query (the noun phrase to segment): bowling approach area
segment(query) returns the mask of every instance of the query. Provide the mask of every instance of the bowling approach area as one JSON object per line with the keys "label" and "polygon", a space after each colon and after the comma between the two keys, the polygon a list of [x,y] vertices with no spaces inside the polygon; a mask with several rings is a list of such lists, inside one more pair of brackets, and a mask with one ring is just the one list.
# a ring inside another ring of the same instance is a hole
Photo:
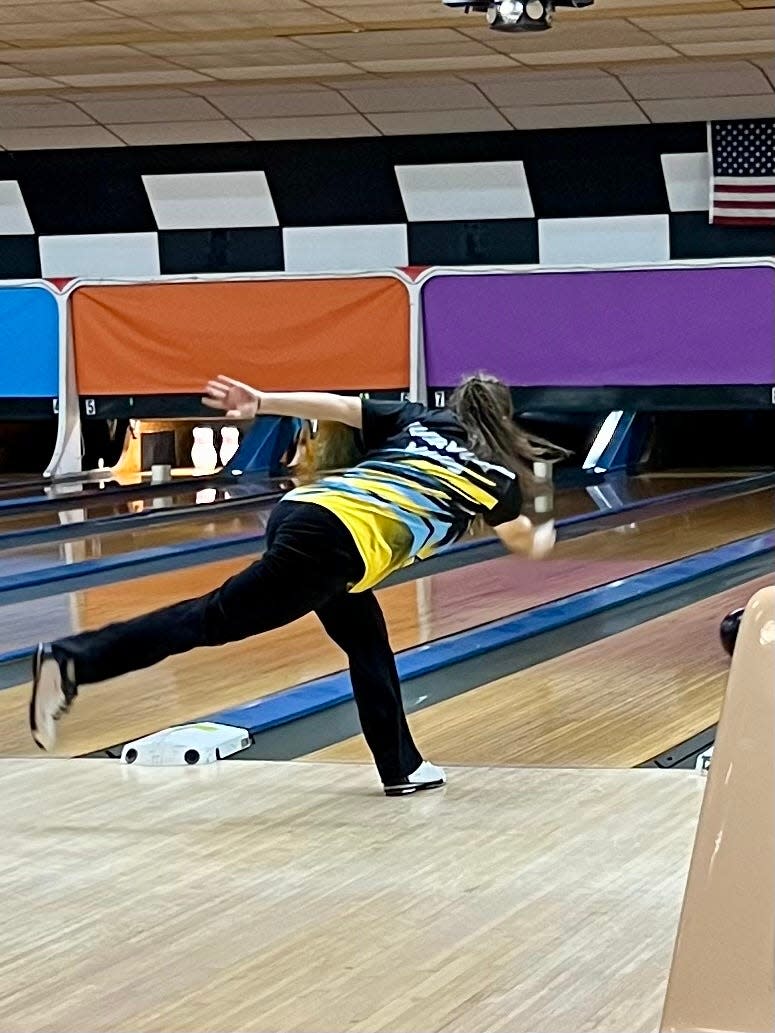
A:
{"label": "bowling approach area", "polygon": [[0,1028],[9,1033],[64,1030],[169,1033],[191,1031],[465,1030],[470,1031],[768,1031],[772,1029],[773,888],[775,589],[767,587],[748,604],[737,642],[709,775],[687,771],[573,769],[487,766],[451,768],[446,789],[399,800],[381,796],[370,767],[354,763],[228,761],[193,767],[136,766],[105,759],[63,760],[11,758],[0,761],[6,828],[1,848],[0,947],[3,959]]}

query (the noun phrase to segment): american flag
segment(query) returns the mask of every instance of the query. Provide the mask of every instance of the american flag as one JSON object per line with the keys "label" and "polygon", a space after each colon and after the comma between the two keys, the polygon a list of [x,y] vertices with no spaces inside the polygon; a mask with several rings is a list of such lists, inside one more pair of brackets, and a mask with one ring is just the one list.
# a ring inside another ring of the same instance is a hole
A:
{"label": "american flag", "polygon": [[709,128],[712,170],[710,222],[721,225],[775,225],[775,119],[761,119],[748,121],[713,123]]}

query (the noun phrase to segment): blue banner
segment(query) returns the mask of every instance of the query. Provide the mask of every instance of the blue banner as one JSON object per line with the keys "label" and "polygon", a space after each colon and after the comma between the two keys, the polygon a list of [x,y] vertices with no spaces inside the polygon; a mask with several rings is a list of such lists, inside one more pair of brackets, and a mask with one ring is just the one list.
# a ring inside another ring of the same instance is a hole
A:
{"label": "blue banner", "polygon": [[0,398],[27,398],[56,397],[58,388],[58,307],[55,297],[43,287],[0,287]]}

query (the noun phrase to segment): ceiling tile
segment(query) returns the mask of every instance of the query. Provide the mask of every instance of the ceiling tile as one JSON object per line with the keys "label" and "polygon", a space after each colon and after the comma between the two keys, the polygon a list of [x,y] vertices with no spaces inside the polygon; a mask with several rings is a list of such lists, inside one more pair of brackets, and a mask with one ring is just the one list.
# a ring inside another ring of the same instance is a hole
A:
{"label": "ceiling tile", "polygon": [[200,13],[170,15],[158,14],[148,14],[144,19],[146,24],[161,30],[175,32],[200,32],[204,33],[222,30],[304,26],[329,25],[341,24],[341,20],[333,14],[310,8],[287,10],[281,7],[261,14],[223,11],[208,14]]}
{"label": "ceiling tile", "polygon": [[[760,25],[750,27],[734,27],[707,29],[697,29],[667,30],[659,32],[660,38],[671,44],[711,42],[761,41],[766,40],[769,34],[769,43],[773,40],[772,33],[768,34]],[[773,19],[773,27],[775,30],[775,19]]]}
{"label": "ceiling tile", "polygon": [[677,53],[669,47],[662,45],[616,48],[604,49],[592,49],[581,51],[555,51],[540,53],[518,53],[514,55],[523,63],[531,65],[573,64],[579,62],[585,62],[594,63],[612,61],[645,61],[657,58],[678,57]]}
{"label": "ceiling tile", "polygon": [[703,121],[716,119],[759,118],[771,117],[773,110],[773,98],[771,94],[765,96],[749,97],[705,97],[641,101],[641,106],[653,122]]}
{"label": "ceiling tile", "polygon": [[414,74],[406,74],[399,76],[388,76],[366,75],[361,72],[359,78],[348,79],[344,85],[340,80],[336,82],[334,87],[338,90],[344,89],[354,94],[361,90],[391,90],[397,87],[404,89],[425,88],[432,86],[436,88],[457,87],[461,85],[461,81],[457,75],[452,73],[436,73],[432,75]]}
{"label": "ceiling tile", "polygon": [[408,45],[420,45],[436,47],[440,45],[455,43],[461,41],[461,34],[451,29],[411,29],[338,32],[313,35],[300,35],[293,37],[294,41],[303,46],[315,49],[331,50],[335,48],[358,48],[362,46],[387,47],[397,47],[402,48]]}
{"label": "ceiling tile", "polygon": [[16,23],[25,24],[45,22],[73,21],[86,22],[93,20],[119,20],[117,16],[83,0],[76,0],[76,2],[68,2],[56,3],[48,2],[20,5],[0,5],[0,27]]}
{"label": "ceiling tile", "polygon": [[60,75],[55,77],[61,82],[69,86],[85,87],[92,86],[124,86],[133,87],[148,84],[177,83],[189,83],[195,81],[207,81],[205,76],[186,71],[159,71],[141,71],[92,74],[76,74]]}
{"label": "ceiling tile", "polygon": [[720,60],[704,60],[696,59],[689,61],[685,60],[671,61],[658,60],[645,66],[638,62],[610,62],[605,65],[607,71],[623,79],[629,76],[639,77],[645,75],[657,76],[667,78],[713,74],[736,75],[755,73],[757,68],[748,61],[740,59]]}
{"label": "ceiling tile", "polygon": [[581,66],[574,66],[567,68],[558,66],[548,70],[530,70],[515,67],[512,71],[459,73],[460,78],[476,82],[481,86],[503,84],[508,85],[514,82],[517,78],[520,83],[533,83],[541,85],[549,81],[556,83],[566,79],[585,82],[611,78],[608,74],[600,69]]}
{"label": "ceiling tile", "polygon": [[650,16],[646,18],[632,18],[633,23],[647,31],[661,33],[667,31],[692,29],[735,28],[757,25],[772,29],[772,16],[766,11],[748,11],[738,10],[734,12],[724,12],[720,13],[706,12],[699,14],[695,12],[680,15],[662,16]]}
{"label": "ceiling tile", "polygon": [[85,148],[112,146],[122,146],[121,141],[102,126],[93,125],[76,127],[48,127],[33,129],[0,129],[0,146],[10,150]]}
{"label": "ceiling tile", "polygon": [[466,83],[460,82],[455,84],[421,86],[413,88],[399,85],[371,90],[359,89],[356,94],[350,95],[346,86],[342,86],[342,94],[350,97],[360,110],[366,112],[382,112],[459,110],[465,108],[489,108],[489,102],[477,89]]}
{"label": "ceiling tile", "polygon": [[[146,19],[149,15],[170,14],[202,14],[206,16],[213,14],[215,7],[220,12],[241,12],[245,13],[277,10],[277,0],[221,0],[215,5],[212,0],[100,0],[99,7],[125,15]],[[283,0],[282,7],[289,10],[306,9],[307,5],[301,0]]]}
{"label": "ceiling tile", "polygon": [[333,3],[327,5],[329,10],[355,22],[367,25],[381,22],[391,24],[400,22],[425,21],[430,22],[437,21],[440,16],[438,3],[434,0],[430,2],[407,3],[402,0],[387,6],[382,4],[343,6]]}
{"label": "ceiling tile", "polygon": [[429,60],[444,68],[444,59],[471,56],[493,55],[493,51],[474,40],[461,37],[456,42],[445,44],[436,44],[431,47],[424,44],[408,44],[401,48],[390,46],[375,46],[366,38],[358,47],[330,47],[318,52],[338,59],[361,63],[366,61],[387,60]]}
{"label": "ceiling tile", "polygon": [[133,44],[133,48],[152,55],[173,59],[186,59],[191,55],[252,54],[305,55],[309,61],[309,50],[285,37],[264,37],[255,39],[226,39],[166,40],[155,42],[141,42]]}
{"label": "ceiling tile", "polygon": [[317,88],[325,88],[317,83],[305,82],[277,82],[271,81],[256,83],[246,82],[222,83],[210,82],[193,86],[186,92],[188,92],[216,99],[225,96],[243,96],[250,95],[258,97],[273,93],[309,92]]}
{"label": "ceiling tile", "polygon": [[357,66],[365,70],[377,73],[425,72],[437,71],[446,69],[461,70],[513,67],[514,63],[507,55],[489,54],[478,56],[460,57],[452,58],[391,60],[357,61]]}
{"label": "ceiling tile", "polygon": [[19,77],[12,72],[8,75],[0,74],[0,86],[4,86],[6,82],[16,82],[25,83],[34,82],[49,83],[50,91],[50,96],[35,90],[29,93],[25,92],[11,98],[14,104],[40,104],[50,100],[55,101],[59,100],[62,95],[62,87],[57,83],[47,80],[38,80],[35,75],[23,75],[19,72]]}
{"label": "ceiling tile", "polygon": [[522,129],[585,127],[611,125],[630,125],[646,123],[649,121],[641,109],[632,101],[624,102],[527,106],[523,107],[500,107],[502,112],[515,128]]}
{"label": "ceiling tile", "polygon": [[693,0],[596,0],[595,7],[595,12],[614,12],[626,17],[632,16],[637,17],[648,16],[653,9],[670,8],[680,11],[688,9],[717,10],[739,10],[738,0]]}
{"label": "ceiling tile", "polygon": [[326,64],[295,65],[291,67],[281,66],[255,66],[220,68],[212,68],[207,71],[213,78],[221,80],[279,78],[303,77],[318,78],[324,75],[330,76],[355,74],[357,70],[353,66],[343,63],[333,63]]}
{"label": "ceiling tile", "polygon": [[19,127],[22,118],[24,128],[30,129],[40,127],[94,125],[94,119],[74,105],[58,100],[49,103],[33,104],[26,104],[23,109],[4,100],[0,104],[0,129],[11,129]]}
{"label": "ceiling tile", "polygon": [[[295,66],[309,64],[310,58],[320,59],[320,52],[296,52],[286,55],[270,52],[257,51],[253,53],[234,53],[193,55],[183,58],[170,57],[169,61],[174,63],[177,67],[185,67],[207,72],[213,69],[263,66],[288,68],[288,74],[292,75]],[[326,60],[326,54],[321,59]]]}
{"label": "ceiling tile", "polygon": [[45,90],[56,89],[59,85],[51,80],[34,76],[17,77],[11,76],[9,77],[0,77],[0,92],[6,92],[22,90]]}
{"label": "ceiling tile", "polygon": [[775,53],[775,40],[750,41],[720,42],[678,43],[674,44],[675,49],[688,56],[705,56],[718,55]]}
{"label": "ceiling tile", "polygon": [[666,76],[652,69],[620,75],[621,80],[632,95],[638,99],[655,99],[666,98],[753,95],[762,93],[765,84],[760,69],[743,64],[728,71],[710,66],[694,69],[690,66],[684,66],[679,74]]}
{"label": "ceiling tile", "polygon": [[436,111],[417,111],[397,113],[382,113],[370,115],[370,119],[384,135],[402,135],[459,132],[477,132],[512,129],[510,123],[494,108],[478,110],[469,109]]}
{"label": "ceiling tile", "polygon": [[756,64],[764,73],[768,78],[771,83],[775,86],[775,61],[769,60],[771,61],[757,61]]}
{"label": "ceiling tile", "polygon": [[80,63],[82,68],[85,62],[127,59],[147,60],[152,66],[161,63],[155,58],[144,58],[128,46],[107,44],[97,44],[89,46],[50,46],[15,48],[3,53],[3,59],[7,60],[7,54],[13,54],[14,61],[26,65],[61,63]]}
{"label": "ceiling tile", "polygon": [[111,126],[112,131],[128,144],[135,146],[169,144],[215,143],[237,141],[249,139],[246,133],[227,120],[209,121],[161,123],[123,124]]}
{"label": "ceiling tile", "polygon": [[629,95],[617,79],[609,76],[586,78],[557,78],[550,72],[517,76],[513,80],[492,83],[480,82],[480,89],[498,106],[513,106],[516,101],[522,106],[576,103],[584,105],[607,101],[630,100]]}
{"label": "ceiling tile", "polygon": [[15,68],[8,64],[2,64],[0,67],[0,79],[5,78],[13,78],[22,79],[30,74],[20,69]]}
{"label": "ceiling tile", "polygon": [[319,89],[302,93],[298,92],[286,94],[275,91],[270,93],[213,98],[213,103],[230,118],[272,118],[288,116],[312,116],[346,114],[353,114],[353,107],[339,94],[332,91]]}
{"label": "ceiling tile", "polygon": [[[353,73],[340,77],[333,76],[330,80],[325,76],[321,76],[318,84],[332,89],[341,90],[345,84],[349,92],[362,88],[372,89],[382,84],[394,85],[396,80],[389,77],[365,73],[356,69],[355,66],[348,66],[353,68]],[[403,76],[400,81],[404,82]]]}
{"label": "ceiling tile", "polygon": [[[91,40],[106,36],[116,39],[148,32],[148,26],[142,22],[105,17],[99,19],[56,22],[56,39]],[[5,43],[47,41],[50,37],[51,29],[37,21],[24,24],[0,25],[0,35]]]}
{"label": "ceiling tile", "polygon": [[178,98],[153,98],[143,97],[129,98],[119,101],[82,100],[81,106],[101,124],[180,122],[189,122],[219,119],[219,113],[206,101],[202,98],[191,96],[185,96]]}
{"label": "ceiling tile", "polygon": [[[561,10],[551,33],[513,36],[491,32],[481,17],[443,9],[438,0],[398,0],[391,6],[374,0],[251,0],[115,0],[0,0],[0,90],[4,96],[26,90],[33,99],[40,90],[102,91],[95,103],[113,102],[104,90],[127,91],[131,107],[115,122],[138,127],[150,112],[155,122],[194,123],[210,118],[201,96],[208,87],[251,90],[250,83],[263,84],[282,95],[311,92],[304,81],[329,83],[351,95],[363,88],[365,97],[382,83],[416,98],[397,108],[377,107],[384,114],[429,110],[485,110],[486,96],[509,109],[555,108],[545,116],[561,120],[579,117],[560,110],[569,105],[597,105],[595,118],[612,118],[618,104],[629,105],[630,80],[649,74],[645,98],[654,101],[707,96],[763,95],[771,88],[764,72],[775,32],[771,0],[641,0],[596,0],[595,11]],[[238,117],[285,118],[350,117],[345,101],[328,99],[265,102],[259,97],[237,103]],[[169,109],[148,107],[149,94],[137,97],[138,89],[179,85],[190,88],[189,100],[173,93]],[[478,102],[449,96],[456,88],[478,93],[470,83],[481,86]],[[516,104],[510,74],[540,76],[535,81],[524,79]],[[759,63],[724,60],[724,56],[759,57]],[[595,78],[586,91],[582,80],[587,74]],[[621,81],[601,73],[601,66],[615,73]],[[679,72],[680,84],[664,85]],[[541,120],[532,111],[523,118]]]}
{"label": "ceiling tile", "polygon": [[32,72],[53,75],[73,73],[82,74],[86,69],[91,75],[103,72],[149,71],[180,71],[180,67],[142,54],[132,55],[130,50],[127,56],[102,58],[97,57],[77,59],[60,54],[53,49],[48,51],[38,59],[27,61],[19,60],[19,65]]}
{"label": "ceiling tile", "polygon": [[517,57],[521,54],[547,50],[558,51],[567,51],[575,49],[595,49],[651,45],[655,41],[649,34],[623,19],[610,19],[602,21],[580,21],[573,23],[557,21],[550,32],[543,32],[519,34],[498,33],[484,27],[475,33],[467,32],[468,38],[475,38],[492,48],[514,53]]}
{"label": "ceiling tile", "polygon": [[146,100],[159,99],[186,98],[192,96],[187,90],[176,88],[168,88],[161,86],[143,86],[131,91],[124,89],[90,89],[64,88],[60,96],[67,100],[78,102],[86,101],[95,102],[129,101],[138,102]]}
{"label": "ceiling tile", "polygon": [[353,112],[347,115],[270,118],[239,119],[238,123],[254,140],[302,139],[307,138],[347,138],[379,135],[378,130],[366,119],[361,115]]}

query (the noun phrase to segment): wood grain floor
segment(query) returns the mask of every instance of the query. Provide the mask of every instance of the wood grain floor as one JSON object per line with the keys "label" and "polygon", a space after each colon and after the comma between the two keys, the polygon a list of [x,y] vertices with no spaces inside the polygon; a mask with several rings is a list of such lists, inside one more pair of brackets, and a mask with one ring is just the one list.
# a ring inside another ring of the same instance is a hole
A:
{"label": "wood grain floor", "polygon": [[338,1033],[447,1033],[555,1033],[563,1031],[650,1033],[658,1024],[704,779],[691,773],[457,769],[445,791],[392,801],[379,794],[371,769],[357,765],[229,763],[202,769],[137,769],[111,761],[0,760],[5,833],[0,841],[0,1028],[6,1033],[138,1033]]}
{"label": "wood grain floor", "polygon": [[[634,767],[704,730],[717,721],[730,665],[719,644],[718,628],[721,617],[735,607],[744,605],[758,589],[775,583],[774,574],[720,594],[455,697],[411,715],[410,724],[424,754],[438,763]],[[312,760],[367,760],[369,756],[359,736],[310,755]]]}
{"label": "wood grain floor", "polygon": [[[641,500],[680,491],[716,484],[725,480],[724,474],[684,475],[645,475],[626,479],[624,489],[629,497]],[[82,507],[65,514],[67,522],[119,516],[128,513],[151,511],[160,504],[159,498],[139,497],[132,499],[131,495],[127,498],[100,498],[86,502]],[[59,511],[35,511],[22,514],[14,514],[4,509],[2,496],[3,482],[0,476],[0,535],[15,531],[29,530],[46,526],[57,526],[62,522]],[[165,505],[191,506],[200,501],[203,505],[203,518],[223,525],[221,533],[229,533],[228,528],[234,517],[222,514],[207,515],[205,501],[212,496],[212,490],[184,490],[173,481],[170,486],[171,496],[162,496]],[[591,496],[584,488],[557,489],[554,495],[556,514],[558,518],[596,511],[597,507]],[[253,521],[252,513],[242,509],[236,519],[244,519],[248,528]]]}
{"label": "wood grain floor", "polygon": [[[743,498],[716,503],[687,514],[650,520],[634,526],[610,530],[559,545],[555,559],[536,565],[509,557],[439,574],[418,582],[388,588],[379,593],[388,617],[394,649],[400,650],[534,606],[547,601],[648,568],[653,565],[773,527],[773,492],[761,492]],[[312,616],[254,640],[217,649],[197,651],[115,681],[84,689],[80,703],[63,728],[62,751],[66,754],[85,753],[257,698],[342,668],[343,656],[327,639]],[[87,628],[122,619],[213,588],[245,563],[230,561],[71,594],[68,599],[74,626]],[[33,751],[26,726],[27,684],[0,692],[0,756],[29,755]],[[45,600],[3,609],[3,639],[18,642],[39,616]]]}

